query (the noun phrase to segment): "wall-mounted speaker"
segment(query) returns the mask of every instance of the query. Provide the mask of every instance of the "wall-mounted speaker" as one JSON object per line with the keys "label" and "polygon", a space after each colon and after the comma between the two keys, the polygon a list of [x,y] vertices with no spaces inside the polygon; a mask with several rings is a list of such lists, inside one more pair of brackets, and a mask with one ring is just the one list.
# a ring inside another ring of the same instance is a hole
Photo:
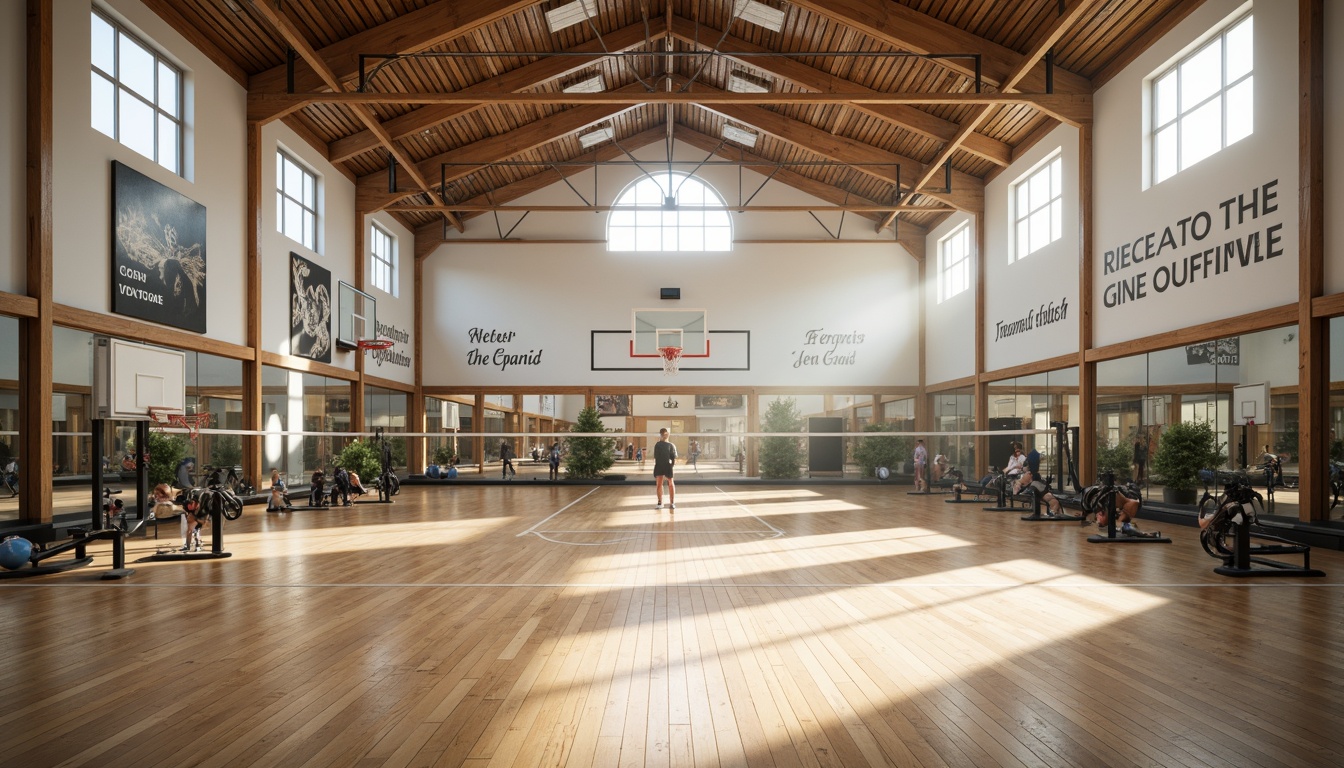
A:
{"label": "wall-mounted speaker", "polygon": [[664,300],[679,300],[681,296],[680,288],[660,288],[660,298]]}

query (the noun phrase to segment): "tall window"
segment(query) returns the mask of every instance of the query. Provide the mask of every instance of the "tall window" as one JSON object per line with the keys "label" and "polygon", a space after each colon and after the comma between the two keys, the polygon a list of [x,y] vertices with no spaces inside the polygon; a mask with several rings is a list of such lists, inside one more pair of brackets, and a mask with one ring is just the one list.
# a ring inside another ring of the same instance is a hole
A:
{"label": "tall window", "polygon": [[137,39],[115,22],[94,10],[91,14],[91,126],[176,174],[182,174],[181,150],[182,142],[182,72],[146,44]]}
{"label": "tall window", "polygon": [[1023,258],[1062,237],[1062,158],[1057,156],[1027,176],[1014,187],[1014,221],[1016,247],[1013,256],[1014,260]]}
{"label": "tall window", "polygon": [[315,174],[305,168],[283,151],[277,151],[277,226],[281,233],[312,250],[316,250],[317,217],[316,200],[317,180]]}
{"label": "tall window", "polygon": [[970,225],[968,221],[939,241],[938,252],[939,263],[938,280],[938,304],[969,289],[970,261]]}
{"label": "tall window", "polygon": [[371,280],[374,287],[396,297],[398,288],[397,273],[397,261],[396,240],[392,235],[376,224],[372,224],[370,233],[371,253]]}
{"label": "tall window", "polygon": [[1151,91],[1153,183],[1158,183],[1253,133],[1253,17],[1248,15],[1235,22],[1222,33],[1154,79]]}
{"label": "tall window", "polygon": [[722,198],[710,187],[695,177],[683,173],[661,172],[645,176],[627,187],[618,198],[608,220],[608,251],[731,251],[732,234],[731,223]]}

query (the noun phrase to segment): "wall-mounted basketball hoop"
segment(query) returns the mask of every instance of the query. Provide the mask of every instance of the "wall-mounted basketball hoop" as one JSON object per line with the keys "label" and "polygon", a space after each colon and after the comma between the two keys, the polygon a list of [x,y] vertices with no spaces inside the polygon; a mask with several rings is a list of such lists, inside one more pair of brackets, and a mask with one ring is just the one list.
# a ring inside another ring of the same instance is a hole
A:
{"label": "wall-mounted basketball hoop", "polygon": [[155,423],[155,431],[163,432],[170,427],[184,429],[190,441],[194,445],[200,429],[208,428],[212,420],[212,415],[208,413],[186,414],[181,411],[169,408],[155,407],[148,407],[149,418]]}
{"label": "wall-mounted basketball hoop", "polygon": [[376,338],[372,339],[360,339],[356,341],[356,348],[361,351],[376,350],[385,350],[391,348],[395,343],[394,339],[386,338],[379,339]]}
{"label": "wall-mounted basketball hoop", "polygon": [[657,349],[662,359],[664,374],[668,376],[676,375],[678,372],[678,365],[683,353],[683,348],[676,346],[665,346]]}

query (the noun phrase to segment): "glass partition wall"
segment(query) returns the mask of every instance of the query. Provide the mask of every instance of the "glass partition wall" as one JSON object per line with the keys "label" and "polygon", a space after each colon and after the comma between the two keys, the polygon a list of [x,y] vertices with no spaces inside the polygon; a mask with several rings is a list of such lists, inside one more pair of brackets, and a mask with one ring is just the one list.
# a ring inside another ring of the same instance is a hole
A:
{"label": "glass partition wall", "polygon": [[[1163,477],[1164,459],[1177,457],[1175,440],[1164,445],[1163,436],[1176,425],[1206,425],[1219,459],[1206,468],[1245,471],[1265,499],[1269,515],[1297,518],[1298,396],[1296,326],[1289,326],[1102,362],[1097,365],[1097,398],[1096,425],[1098,466],[1114,468],[1118,476],[1139,483],[1146,500],[1166,504],[1193,514],[1193,505],[1204,485],[1198,477]],[[1265,464],[1279,467],[1269,474]]]}

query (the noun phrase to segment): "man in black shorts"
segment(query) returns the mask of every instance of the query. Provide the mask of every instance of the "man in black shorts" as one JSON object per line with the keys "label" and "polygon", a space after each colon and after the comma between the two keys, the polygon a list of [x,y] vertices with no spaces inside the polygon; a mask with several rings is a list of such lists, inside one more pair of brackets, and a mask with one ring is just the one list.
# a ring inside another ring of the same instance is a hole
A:
{"label": "man in black shorts", "polygon": [[658,442],[653,446],[654,468],[654,474],[658,501],[654,509],[662,509],[663,485],[666,481],[668,493],[669,509],[675,510],[675,486],[673,478],[673,466],[677,457],[676,446],[669,440],[669,432],[667,428],[662,428],[659,433],[660,437]]}

